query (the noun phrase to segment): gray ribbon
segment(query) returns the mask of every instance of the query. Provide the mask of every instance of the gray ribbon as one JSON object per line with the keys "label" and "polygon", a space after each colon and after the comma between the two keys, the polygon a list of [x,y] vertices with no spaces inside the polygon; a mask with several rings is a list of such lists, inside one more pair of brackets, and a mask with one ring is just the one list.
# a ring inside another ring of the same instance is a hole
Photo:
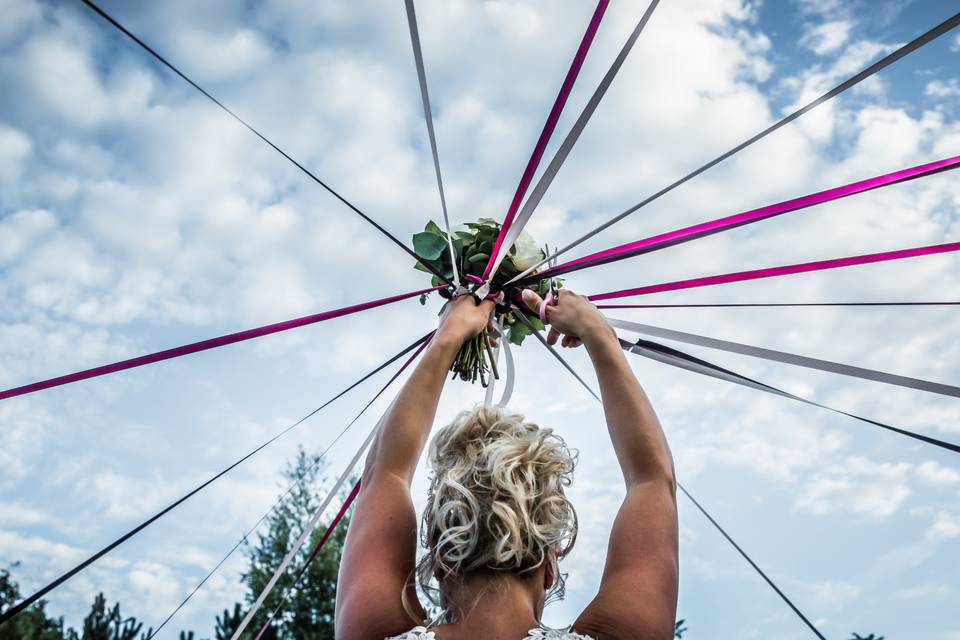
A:
{"label": "gray ribbon", "polygon": [[680,351],[647,340],[639,340],[633,344],[621,339],[621,345],[624,349],[641,356],[679,368],[793,400],[849,417],[868,424],[946,449],[955,453],[960,453],[960,446],[949,442],[896,427],[822,404],[752,379],[738,373],[723,368]]}
{"label": "gray ribbon", "polygon": [[[496,273],[496,269],[509,249],[515,242],[544,196],[591,117],[620,69],[658,4],[660,0],[652,0],[593,94],[575,123],[565,138],[516,217],[505,238],[502,251],[490,273]],[[538,264],[515,277],[510,283],[528,274],[540,265]]]}
{"label": "gray ribbon", "polygon": [[942,395],[960,398],[960,388],[954,386],[825,360],[729,341],[623,320],[607,318],[612,326],[643,334],[710,348],[822,371],[914,389]]}
{"label": "gray ribbon", "polygon": [[447,242],[451,260],[453,281],[456,287],[460,286],[458,271],[456,261],[456,256],[452,242],[452,236],[442,179],[429,96],[425,71],[413,0],[405,0],[406,12],[418,78],[425,120],[432,154],[436,177],[447,237]]}

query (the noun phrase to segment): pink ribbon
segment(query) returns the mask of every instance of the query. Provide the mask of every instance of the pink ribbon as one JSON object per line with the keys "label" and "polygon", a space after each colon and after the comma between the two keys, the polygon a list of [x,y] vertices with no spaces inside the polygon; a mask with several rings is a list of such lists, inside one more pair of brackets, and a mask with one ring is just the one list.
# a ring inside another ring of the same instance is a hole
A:
{"label": "pink ribbon", "polygon": [[694,278],[616,291],[589,296],[591,302],[637,295],[643,295],[743,281],[759,279],[859,265],[921,256],[960,251],[960,242],[942,244],[819,261],[774,267]]}
{"label": "pink ribbon", "polygon": [[558,275],[650,252],[723,231],[878,188],[960,167],[960,155],[901,170],[755,209],[705,222],[628,243],[566,262],[537,274],[536,279]]}
{"label": "pink ribbon", "polygon": [[483,281],[491,277],[491,271],[497,259],[505,237],[510,227],[554,130],[590,47],[595,36],[604,13],[610,0],[600,0],[590,21],[537,142],[523,173],[483,273]]}
{"label": "pink ribbon", "polygon": [[0,391],[1,400],[108,374],[186,355],[304,326],[382,306],[444,288],[446,284],[438,286],[366,302],[355,305],[250,329],[188,344],[53,378],[32,383],[18,387]]}
{"label": "pink ribbon", "polygon": [[544,299],[540,302],[538,313],[541,321],[545,326],[547,323],[546,312],[547,306],[553,306],[555,303],[554,297],[551,290]]}

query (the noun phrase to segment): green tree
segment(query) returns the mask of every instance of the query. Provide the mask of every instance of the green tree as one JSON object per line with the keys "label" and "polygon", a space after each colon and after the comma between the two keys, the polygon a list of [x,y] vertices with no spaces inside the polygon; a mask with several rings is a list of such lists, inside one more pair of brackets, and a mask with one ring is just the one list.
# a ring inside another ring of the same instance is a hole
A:
{"label": "green tree", "polygon": [[681,619],[676,621],[675,625],[674,636],[675,639],[682,639],[683,634],[688,630],[685,625],[685,619]]}
{"label": "green tree", "polygon": [[135,640],[138,636],[143,639],[150,635],[151,629],[141,635],[143,624],[134,617],[125,618],[121,615],[119,603],[115,603],[113,607],[108,609],[106,599],[102,592],[96,596],[90,612],[84,620],[82,636],[82,640]]}
{"label": "green tree", "polygon": [[[294,584],[294,579],[307,560],[314,546],[326,529],[325,523],[317,528],[304,546],[295,556],[286,574],[279,580],[250,625],[253,637],[279,605],[280,611],[262,640],[310,640],[334,636],[334,607],[340,558],[349,522],[349,513],[330,537],[298,583]],[[258,535],[257,544],[246,547],[250,566],[242,578],[248,588],[246,603],[250,605],[265,586],[328,491],[330,484],[321,477],[325,465],[318,454],[308,454],[300,449],[296,458],[283,472],[284,484],[294,484],[292,492],[268,518],[266,531]],[[221,628],[232,631],[236,626],[239,609],[235,608],[234,615],[217,618],[217,637],[221,639]],[[339,504],[345,498],[350,487],[346,485],[334,503]]]}
{"label": "green tree", "polygon": [[[62,640],[65,636],[63,617],[55,619],[46,614],[46,600],[40,600],[12,620],[0,627],[0,640]],[[13,579],[9,569],[0,569],[0,613],[4,612],[20,600],[21,596],[18,585]],[[13,567],[17,566],[16,562]]]}
{"label": "green tree", "polygon": [[[280,612],[261,640],[310,640],[333,637],[333,620],[337,578],[341,553],[349,521],[349,513],[333,533],[301,579],[294,585],[294,580],[327,526],[322,522],[295,557],[249,626],[245,636],[252,640],[274,610],[280,605]],[[244,604],[238,603],[215,618],[214,640],[229,640],[241,622],[248,608],[269,580],[330,488],[330,483],[321,476],[325,465],[318,454],[308,454],[300,449],[295,460],[288,464],[283,473],[283,487],[293,485],[291,492],[266,520],[266,530],[258,535],[255,543],[244,546],[249,566],[242,578],[247,588]],[[40,601],[0,628],[0,640],[145,640],[152,630],[143,631],[143,623],[132,617],[124,618],[117,602],[111,608],[102,592],[95,599],[79,633],[72,628],[65,628],[63,618],[53,618],[46,613],[46,601]],[[20,591],[9,570],[0,568],[0,613],[21,600]],[[179,640],[195,640],[194,631],[180,631]],[[350,481],[333,504],[341,504],[351,485]]]}
{"label": "green tree", "polygon": [[235,603],[232,614],[229,610],[224,609],[222,616],[217,615],[215,626],[215,640],[229,640],[232,636],[234,632],[239,626],[244,616],[244,613],[240,603]]}

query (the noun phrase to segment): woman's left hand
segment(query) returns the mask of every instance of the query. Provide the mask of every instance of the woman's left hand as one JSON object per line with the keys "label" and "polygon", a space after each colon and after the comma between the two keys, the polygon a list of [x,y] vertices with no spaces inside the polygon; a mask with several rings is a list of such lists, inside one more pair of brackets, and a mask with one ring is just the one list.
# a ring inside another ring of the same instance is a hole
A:
{"label": "woman's left hand", "polygon": [[491,320],[495,304],[492,300],[485,300],[477,304],[472,295],[463,294],[447,303],[442,314],[436,336],[438,338],[448,339],[459,346],[479,334],[485,327],[489,330],[493,330]]}

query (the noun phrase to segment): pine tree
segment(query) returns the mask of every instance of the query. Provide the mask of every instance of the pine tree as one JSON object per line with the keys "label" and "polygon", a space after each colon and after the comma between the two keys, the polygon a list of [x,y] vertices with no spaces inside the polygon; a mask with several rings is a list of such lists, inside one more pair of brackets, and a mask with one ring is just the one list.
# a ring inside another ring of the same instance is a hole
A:
{"label": "pine tree", "polygon": [[[336,586],[341,553],[349,523],[349,513],[335,530],[299,582],[294,586],[294,580],[329,523],[323,521],[310,536],[264,603],[245,634],[251,640],[266,622],[271,612],[282,603],[279,614],[260,640],[312,640],[334,636],[333,627]],[[242,579],[247,588],[245,605],[238,603],[215,618],[214,640],[230,640],[249,607],[269,580],[330,488],[330,483],[323,478],[324,464],[319,454],[307,454],[301,448],[294,462],[289,463],[283,474],[283,486],[293,485],[292,491],[266,520],[266,530],[258,535],[256,543],[245,547],[249,565]],[[110,607],[102,592],[95,599],[79,633],[72,628],[65,628],[63,618],[54,619],[45,612],[46,602],[40,601],[0,628],[0,640],[145,640],[152,630],[143,631],[143,623],[133,617],[123,618],[119,602]],[[0,569],[0,613],[21,600],[18,586],[7,569]],[[346,498],[347,490],[342,490],[330,507],[331,512]],[[180,631],[179,640],[195,640],[194,631]]]}
{"label": "pine tree", "polygon": [[[62,640],[66,635],[63,618],[54,619],[45,612],[46,600],[40,600],[12,620],[0,627],[0,640]],[[21,596],[18,585],[13,579],[8,569],[0,569],[0,614],[21,600]],[[13,567],[17,566],[16,562]]]}
{"label": "pine tree", "polygon": [[[294,579],[327,527],[325,521],[312,533],[304,547],[296,554],[284,576],[279,580],[259,611],[250,627],[255,635],[278,605],[281,609],[262,640],[312,640],[322,637],[334,637],[334,606],[340,557],[349,522],[349,514],[339,525],[298,583],[294,586]],[[329,489],[329,484],[320,478],[325,465],[318,454],[307,454],[301,448],[295,461],[286,468],[283,475],[286,482],[295,485],[289,496],[268,518],[266,531],[258,535],[257,545],[247,548],[249,568],[242,578],[248,587],[247,604],[252,603],[274,573]],[[340,504],[346,497],[346,490],[342,490],[333,505]]]}

